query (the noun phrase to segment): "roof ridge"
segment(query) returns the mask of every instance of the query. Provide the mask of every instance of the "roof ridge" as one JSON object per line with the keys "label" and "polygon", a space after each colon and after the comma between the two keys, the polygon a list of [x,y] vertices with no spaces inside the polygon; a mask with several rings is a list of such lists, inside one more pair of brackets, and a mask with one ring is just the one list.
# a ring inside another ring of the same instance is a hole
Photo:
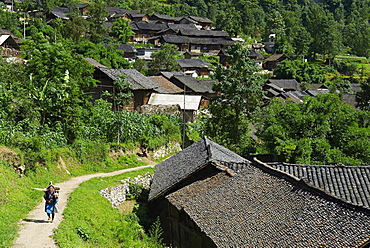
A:
{"label": "roof ridge", "polygon": [[266,172],[274,176],[280,177],[288,181],[293,184],[297,185],[309,191],[318,195],[323,198],[334,202],[342,205],[347,208],[352,210],[363,211],[370,214],[370,209],[363,206],[354,204],[344,199],[332,194],[326,190],[315,186],[308,181],[303,177],[299,178],[288,173],[272,167],[267,164],[262,162],[255,157],[252,159],[257,163],[252,163],[265,172]]}

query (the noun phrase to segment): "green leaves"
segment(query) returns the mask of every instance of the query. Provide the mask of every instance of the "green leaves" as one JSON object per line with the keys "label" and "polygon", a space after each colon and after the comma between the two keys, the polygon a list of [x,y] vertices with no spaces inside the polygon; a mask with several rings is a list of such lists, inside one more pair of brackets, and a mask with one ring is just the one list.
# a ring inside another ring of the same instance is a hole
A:
{"label": "green leaves", "polygon": [[289,162],[309,164],[310,163],[328,164],[339,163],[348,163],[345,165],[351,165],[368,164],[370,161],[366,151],[370,148],[370,144],[368,141],[370,137],[370,130],[368,126],[361,126],[357,123],[367,123],[368,118],[361,111],[357,111],[346,104],[342,104],[340,99],[337,95],[331,94],[323,94],[313,98],[307,98],[304,103],[298,104],[291,102],[283,102],[277,99],[272,101],[269,106],[265,109],[265,115],[262,119],[262,125],[259,129],[259,137],[269,149],[269,151],[277,154],[281,160]]}
{"label": "green leaves", "polygon": [[118,18],[113,24],[112,30],[112,34],[116,36],[121,42],[126,43],[130,40],[130,37],[134,36],[134,33],[132,32],[132,28],[130,24],[130,21],[122,18]]}

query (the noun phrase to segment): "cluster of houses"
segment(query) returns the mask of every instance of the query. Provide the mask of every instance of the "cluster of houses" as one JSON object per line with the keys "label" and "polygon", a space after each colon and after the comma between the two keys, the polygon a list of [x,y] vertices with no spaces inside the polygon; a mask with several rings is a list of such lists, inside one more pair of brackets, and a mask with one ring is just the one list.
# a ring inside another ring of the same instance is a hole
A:
{"label": "cluster of houses", "polygon": [[149,206],[152,213],[160,216],[166,244],[172,247],[187,248],[222,247],[370,247],[370,167],[334,165],[302,165],[272,162],[262,162],[257,159],[248,160],[215,143],[207,138],[204,138],[157,165],[155,171],[149,195]]}

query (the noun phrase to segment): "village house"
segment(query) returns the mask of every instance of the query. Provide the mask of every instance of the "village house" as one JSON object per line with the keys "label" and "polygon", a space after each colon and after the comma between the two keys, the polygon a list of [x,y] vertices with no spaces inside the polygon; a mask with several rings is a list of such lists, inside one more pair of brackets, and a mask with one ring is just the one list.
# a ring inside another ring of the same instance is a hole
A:
{"label": "village house", "polygon": [[136,42],[143,43],[147,43],[149,38],[156,35],[158,31],[168,28],[167,24],[159,23],[138,22],[132,22],[131,24],[132,30],[135,34],[133,39],[135,43]]}
{"label": "village house", "polygon": [[156,22],[165,23],[169,24],[173,24],[177,21],[178,21],[179,18],[173,17],[169,15],[168,15],[155,14],[151,15],[149,19],[151,20],[149,21]]}
{"label": "village house", "polygon": [[129,61],[134,60],[136,59],[137,55],[137,51],[134,45],[130,44],[120,44],[117,48],[117,50],[120,50],[124,52],[123,57],[129,60]]}
{"label": "village house", "polygon": [[149,205],[152,212],[160,216],[166,244],[179,248],[224,247],[370,247],[370,218],[369,197],[370,167],[295,165],[280,163],[265,164],[257,160],[249,161],[206,138],[204,138],[157,165],[149,195]]}
{"label": "village house", "polygon": [[109,68],[90,58],[85,58],[89,63],[95,67],[93,78],[99,81],[96,87],[90,89],[86,89],[86,92],[92,95],[92,100],[102,99],[101,98],[105,99],[105,92],[112,94],[118,93],[113,82],[123,77],[131,84],[131,91],[134,96],[131,100],[129,105],[125,106],[118,106],[114,100],[110,98],[106,99],[111,102],[112,102],[114,110],[118,110],[124,107],[130,110],[135,110],[142,105],[147,104],[151,94],[154,93],[177,93],[182,90],[176,87],[171,87],[162,83],[158,83],[157,81],[145,76],[136,70],[134,69],[113,69]]}
{"label": "village house", "polygon": [[185,72],[192,71],[196,71],[198,77],[199,76],[203,77],[207,77],[209,76],[211,71],[213,70],[211,66],[209,66],[206,62],[201,59],[177,59],[177,61],[182,71],[186,74],[188,74]]}
{"label": "village house", "polygon": [[0,29],[0,55],[10,57],[20,57],[20,45],[22,44],[22,40],[7,30],[3,29]]}
{"label": "village house", "polygon": [[274,54],[265,60],[265,61],[262,65],[263,68],[267,70],[271,71],[277,67],[281,62],[287,59],[291,60],[291,59],[288,55],[282,54]]}
{"label": "village house", "polygon": [[210,29],[213,22],[207,18],[203,17],[191,16],[186,16],[188,17],[183,17],[179,19],[176,23],[181,24],[193,24],[198,25],[196,26],[200,28],[198,29]]}
{"label": "village house", "polygon": [[267,91],[267,95],[266,96],[270,98],[275,97],[277,97],[279,94],[284,93],[289,91],[293,91],[300,90],[300,83],[294,79],[269,79],[263,86],[263,90]]}

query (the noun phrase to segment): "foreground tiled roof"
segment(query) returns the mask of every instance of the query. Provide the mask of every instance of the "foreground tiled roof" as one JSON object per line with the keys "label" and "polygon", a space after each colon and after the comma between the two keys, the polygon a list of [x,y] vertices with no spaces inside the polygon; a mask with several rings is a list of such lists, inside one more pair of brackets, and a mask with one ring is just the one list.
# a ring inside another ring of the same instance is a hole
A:
{"label": "foreground tiled roof", "polygon": [[171,194],[166,199],[180,211],[184,211],[209,238],[214,242],[217,247],[357,247],[368,241],[370,237],[370,215],[368,211],[364,211],[352,209],[344,203],[332,201],[298,185],[293,178],[287,179],[272,175],[248,164],[242,171],[231,177],[224,173],[220,173],[208,179],[196,182]]}
{"label": "foreground tiled roof", "polygon": [[103,68],[99,68],[101,71],[114,81],[115,80],[119,79],[121,75],[125,75],[127,76],[126,80],[130,83],[132,84],[132,90],[147,90],[156,89],[157,85],[151,81],[151,79],[145,76],[136,70],[134,69],[117,69]]}
{"label": "foreground tiled roof", "polygon": [[107,67],[106,66],[91,58],[85,58],[86,62],[87,61],[92,65],[99,68],[109,68]]}
{"label": "foreground tiled roof", "polygon": [[356,205],[363,206],[370,209],[370,167],[356,166],[342,166],[320,165],[304,165],[281,163],[273,163],[268,165],[270,166],[299,178],[303,178],[309,183],[337,197]]}
{"label": "foreground tiled roof", "polygon": [[166,193],[171,188],[212,161],[218,169],[227,171],[231,174],[240,170],[242,165],[250,163],[245,159],[225,148],[213,142],[207,138],[204,138],[157,165],[155,171],[154,176],[149,195],[149,200],[152,200],[157,197]]}

